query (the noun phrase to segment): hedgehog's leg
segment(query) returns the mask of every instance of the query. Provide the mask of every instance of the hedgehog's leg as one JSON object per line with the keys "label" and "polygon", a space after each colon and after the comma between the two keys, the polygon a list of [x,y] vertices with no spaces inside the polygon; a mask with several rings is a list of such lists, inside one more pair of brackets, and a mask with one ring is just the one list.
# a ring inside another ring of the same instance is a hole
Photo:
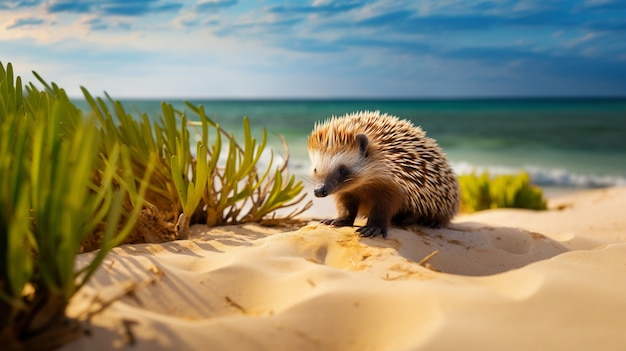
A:
{"label": "hedgehog's leg", "polygon": [[421,217],[417,219],[416,224],[436,229],[442,228],[449,221],[445,221],[440,219],[434,218]]}
{"label": "hedgehog's leg", "polygon": [[336,194],[336,203],[339,217],[334,219],[327,219],[321,220],[321,223],[329,225],[338,226],[352,226],[355,220],[358,213],[359,201],[355,198],[347,194]]}
{"label": "hedgehog's leg", "polygon": [[360,236],[369,237],[380,235],[386,238],[388,229],[391,223],[392,217],[399,212],[402,203],[401,198],[401,191],[392,186],[377,184],[378,187],[369,189],[363,193],[370,194],[376,194],[376,196],[368,196],[365,201],[365,205],[369,210],[367,224],[357,230]]}
{"label": "hedgehog's leg", "polygon": [[401,212],[395,215],[394,215],[391,221],[393,225],[401,227],[404,227],[412,225],[417,223],[419,218],[416,214],[409,212]]}
{"label": "hedgehog's leg", "polygon": [[369,212],[368,216],[368,220],[365,226],[362,227],[357,230],[360,236],[367,237],[373,237],[381,234],[383,238],[387,237],[388,226],[390,226],[393,215],[399,210],[398,208],[399,204],[394,196],[382,196],[376,199],[375,202]]}
{"label": "hedgehog's leg", "polygon": [[368,220],[365,226],[364,226],[356,230],[360,236],[367,237],[373,237],[381,234],[383,238],[386,238],[392,215],[390,209],[378,206],[375,206],[370,212],[368,216]]}
{"label": "hedgehog's leg", "polygon": [[412,213],[401,213],[396,215],[392,219],[392,223],[397,226],[404,227],[414,225],[418,225],[426,227],[438,229],[443,227],[448,222],[440,218]]}

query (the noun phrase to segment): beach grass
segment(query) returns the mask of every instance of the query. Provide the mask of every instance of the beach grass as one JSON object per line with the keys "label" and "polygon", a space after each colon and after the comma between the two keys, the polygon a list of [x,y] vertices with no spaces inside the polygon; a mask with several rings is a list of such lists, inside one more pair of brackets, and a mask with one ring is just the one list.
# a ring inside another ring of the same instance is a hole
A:
{"label": "beach grass", "polygon": [[[266,132],[260,144],[252,137],[248,121],[244,119],[245,136],[242,144],[205,115],[201,107],[186,106],[201,119],[192,127],[188,122],[185,111],[177,111],[170,104],[162,103],[162,113],[155,122],[142,113],[138,119],[126,112],[119,102],[106,95],[106,99],[95,98],[83,87],[83,93],[91,109],[83,112],[72,103],[63,89],[32,72],[45,89],[41,90],[33,83],[24,86],[20,77],[14,77],[12,64],[0,65],[0,343],[10,350],[31,350],[55,348],[81,336],[77,324],[65,316],[65,309],[73,295],[87,282],[112,248],[131,239],[142,242],[183,238],[190,224],[211,225],[261,222],[278,209],[297,205],[303,200],[301,183],[288,173],[287,157],[281,165],[276,165],[272,158],[264,171],[257,168],[266,143]],[[74,268],[77,253],[99,249],[91,261],[81,269]],[[171,235],[148,237],[136,234],[142,225]],[[198,128],[200,136],[192,153],[191,128]],[[288,220],[311,205],[307,205],[286,216]]]}
{"label": "beach grass", "polygon": [[[260,158],[266,150],[267,132],[263,129],[263,139],[258,143],[252,135],[248,118],[243,118],[244,136],[241,142],[206,115],[203,107],[186,102],[187,111],[176,110],[170,103],[161,102],[161,113],[155,118],[144,113],[134,116],[127,112],[120,102],[106,95],[106,99],[95,98],[83,87],[83,93],[102,129],[105,152],[118,142],[128,146],[131,160],[129,167],[137,180],[144,173],[146,157],[154,157],[157,165],[146,194],[146,198],[152,215],[167,223],[175,224],[166,228],[169,233],[160,241],[166,241],[172,238],[185,238],[188,227],[193,224],[205,224],[211,226],[262,221],[277,210],[296,206],[304,200],[303,185],[288,173],[288,153],[281,165],[277,165],[270,150],[271,157],[264,169],[259,169]],[[309,207],[310,202],[287,216],[286,220],[292,218]],[[153,241],[158,239],[139,236],[134,241]],[[194,114],[200,121],[189,121],[188,113]]]}
{"label": "beach grass", "polygon": [[[77,326],[65,317],[65,309],[70,299],[89,279],[110,249],[120,244],[130,232],[144,202],[143,196],[155,163],[147,159],[144,175],[136,188],[127,185],[135,182],[124,175],[114,176],[126,161],[127,155],[122,144],[117,143],[106,156],[100,152],[100,135],[96,125],[81,115],[62,90],[53,85],[45,92],[38,91],[33,85],[27,86],[27,95],[22,95],[21,80],[13,77],[12,65],[0,66],[0,123],[0,316],[0,343],[9,349],[25,350],[52,349],[78,337],[81,333]],[[100,250],[91,262],[80,270],[75,270],[75,259],[80,250],[80,242],[97,231],[101,233]]]}

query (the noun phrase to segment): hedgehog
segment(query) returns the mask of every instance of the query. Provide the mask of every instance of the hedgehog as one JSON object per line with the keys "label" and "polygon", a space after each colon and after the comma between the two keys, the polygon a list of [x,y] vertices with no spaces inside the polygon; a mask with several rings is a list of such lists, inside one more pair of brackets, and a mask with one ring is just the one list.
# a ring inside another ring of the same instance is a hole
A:
{"label": "hedgehog", "polygon": [[390,225],[400,226],[419,225],[435,228],[439,228],[448,224],[458,210],[460,200],[458,181],[444,153],[434,139],[427,137],[423,130],[409,121],[378,112],[363,111],[331,118],[321,123],[316,123],[308,139],[308,149],[313,168],[314,196],[319,197],[334,196],[339,217],[332,219],[323,219],[321,223],[334,226],[353,226],[357,216],[367,217],[366,225],[356,229],[360,236],[369,237],[380,235],[385,239]]}

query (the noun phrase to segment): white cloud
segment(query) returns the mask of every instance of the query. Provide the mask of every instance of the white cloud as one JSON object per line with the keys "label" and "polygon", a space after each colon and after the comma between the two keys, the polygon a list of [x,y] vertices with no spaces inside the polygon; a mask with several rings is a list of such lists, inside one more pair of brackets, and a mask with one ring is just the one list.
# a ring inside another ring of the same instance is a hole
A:
{"label": "white cloud", "polygon": [[603,35],[601,34],[603,33],[593,32],[589,32],[584,35],[575,39],[571,40],[570,41],[566,43],[566,47],[570,47],[571,48],[579,46],[585,43],[587,43]]}
{"label": "white cloud", "polygon": [[[0,9],[0,50],[3,62],[12,61],[27,72],[33,69],[77,94],[79,85],[85,85],[95,92],[106,90],[115,96],[199,97],[204,96],[277,96],[442,95],[490,93],[495,94],[506,84],[516,84],[516,89],[534,92],[530,86],[541,84],[532,67],[559,67],[554,63],[564,59],[577,64],[582,57],[598,59],[598,67],[623,57],[625,48],[618,37],[620,33],[591,31],[588,27],[604,21],[602,16],[554,8],[544,12],[540,2],[430,0],[417,2],[408,0],[348,1],[312,0],[297,6],[283,6],[278,10],[264,1],[261,5],[231,0],[191,3],[165,11],[165,5],[175,0],[137,9],[137,16],[70,12],[48,13],[46,5],[24,8]],[[589,77],[594,66],[584,62],[585,80],[593,88]],[[216,10],[197,14],[195,4]],[[626,84],[610,82],[602,86],[618,86],[626,93]],[[323,14],[310,6],[325,7]],[[599,73],[597,81],[609,79]],[[516,7],[523,15],[511,11]],[[144,14],[145,8],[156,10]]]}

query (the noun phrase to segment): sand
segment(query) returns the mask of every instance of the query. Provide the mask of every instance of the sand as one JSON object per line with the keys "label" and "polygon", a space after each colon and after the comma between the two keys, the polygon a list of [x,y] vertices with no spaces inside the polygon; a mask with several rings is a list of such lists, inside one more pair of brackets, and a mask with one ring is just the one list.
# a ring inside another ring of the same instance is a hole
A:
{"label": "sand", "polygon": [[[162,244],[125,245],[113,250],[88,285],[75,296],[68,311],[82,320],[88,335],[61,350],[416,350],[626,350],[626,188],[612,188],[552,198],[549,211],[495,210],[457,217],[449,228],[436,230],[417,227],[391,229],[388,238],[357,238],[353,228],[332,228],[313,221],[297,228],[268,228],[252,225],[211,228],[193,226],[190,239]],[[320,201],[309,215],[333,214],[332,203]],[[79,266],[90,260],[94,254],[82,254],[78,259]]]}

